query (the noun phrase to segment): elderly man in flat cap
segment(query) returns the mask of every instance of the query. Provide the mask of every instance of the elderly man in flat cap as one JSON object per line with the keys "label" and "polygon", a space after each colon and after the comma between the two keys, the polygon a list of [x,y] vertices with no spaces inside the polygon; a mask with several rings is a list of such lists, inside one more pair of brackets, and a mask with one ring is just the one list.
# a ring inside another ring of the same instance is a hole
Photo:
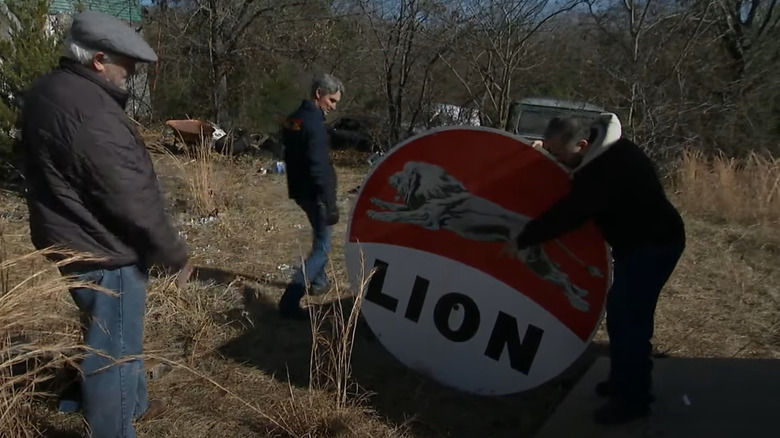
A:
{"label": "elderly man in flat cap", "polygon": [[164,201],[150,157],[133,124],[124,111],[127,100],[126,80],[134,74],[136,63],[151,63],[157,60],[156,54],[140,36],[123,22],[101,13],[85,12],[76,15],[64,46],[64,54],[57,68],[36,80],[26,94],[22,123],[27,198],[32,242],[37,249],[56,247],[67,249],[50,258],[63,262],[66,252],[73,251],[92,254],[101,260],[65,264],[60,271],[81,281],[96,284],[105,290],[87,287],[74,288],[69,292],[82,313],[84,344],[103,353],[90,354],[83,359],[78,395],[60,400],[60,409],[67,411],[82,409],[93,437],[104,438],[135,438],[132,420],[159,415],[166,407],[162,401],[148,401],[142,355],[143,322],[149,267],[156,266],[169,273],[178,273],[179,287],[183,286],[191,272],[186,246],[164,211]]}

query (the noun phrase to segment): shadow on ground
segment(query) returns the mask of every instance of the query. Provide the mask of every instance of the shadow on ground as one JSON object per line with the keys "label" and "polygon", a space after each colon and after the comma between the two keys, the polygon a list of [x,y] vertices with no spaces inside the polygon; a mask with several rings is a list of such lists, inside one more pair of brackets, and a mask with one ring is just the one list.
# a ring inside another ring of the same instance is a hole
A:
{"label": "shadow on ground", "polygon": [[[361,319],[357,327],[353,351],[353,379],[368,393],[367,404],[382,417],[396,425],[406,424],[416,437],[435,437],[472,438],[477,436],[504,437],[530,437],[542,424],[555,407],[598,356],[606,354],[606,347],[602,344],[592,344],[583,356],[558,378],[534,390],[518,395],[490,397],[475,396],[447,388],[409,369],[396,360],[374,337],[367,325]],[[302,388],[309,387],[309,367],[312,343],[312,329],[309,322],[283,320],[278,317],[275,304],[247,285],[243,291],[244,309],[235,309],[227,318],[241,317],[248,329],[241,335],[222,346],[219,351],[228,358],[262,370],[280,380]],[[341,314],[348,315],[351,308],[351,297],[322,306],[343,306]],[[247,313],[250,321],[247,325]]]}
{"label": "shadow on ground", "polygon": [[202,266],[195,266],[191,277],[191,281],[198,281],[204,283],[210,283],[226,285],[236,282],[247,280],[269,287],[276,288],[285,288],[288,284],[283,281],[271,278],[268,279],[254,276],[244,273],[231,271],[221,268]]}
{"label": "shadow on ground", "polygon": [[592,406],[601,402],[592,389],[600,381],[609,375],[609,363],[607,358],[600,358],[575,387],[538,434],[537,438],[635,438],[646,437],[687,438],[692,437],[725,438],[739,437],[766,438],[777,436],[777,395],[780,391],[780,360],[772,358],[726,357],[676,357],[656,361],[653,371],[655,400],[648,418],[620,425],[600,426],[591,420]]}

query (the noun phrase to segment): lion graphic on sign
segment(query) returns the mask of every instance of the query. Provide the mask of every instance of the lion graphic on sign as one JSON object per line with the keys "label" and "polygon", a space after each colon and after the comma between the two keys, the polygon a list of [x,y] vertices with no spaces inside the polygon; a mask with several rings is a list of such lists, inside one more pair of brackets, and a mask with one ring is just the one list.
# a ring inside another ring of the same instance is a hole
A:
{"label": "lion graphic on sign", "polygon": [[[389,177],[389,184],[396,190],[395,203],[374,198],[370,201],[378,207],[387,211],[368,211],[367,216],[374,220],[418,225],[430,230],[446,229],[470,240],[484,242],[506,242],[510,252],[519,259],[537,276],[561,288],[573,307],[582,311],[588,311],[590,307],[586,299],[588,292],[572,283],[567,275],[558,264],[551,260],[540,244],[520,250],[512,244],[530,218],[504,208],[486,199],[473,195],[456,179],[439,166],[424,162],[406,162],[402,170]],[[591,275],[602,277],[602,273],[596,268],[585,264],[559,241],[554,241],[570,255],[587,268]]]}

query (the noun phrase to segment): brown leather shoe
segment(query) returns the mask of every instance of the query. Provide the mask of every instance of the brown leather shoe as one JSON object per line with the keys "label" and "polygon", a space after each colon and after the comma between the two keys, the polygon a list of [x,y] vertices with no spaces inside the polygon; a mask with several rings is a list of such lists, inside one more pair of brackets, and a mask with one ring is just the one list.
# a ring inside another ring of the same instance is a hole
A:
{"label": "brown leather shoe", "polygon": [[143,421],[148,421],[157,418],[161,416],[167,411],[168,407],[167,403],[161,400],[150,400],[148,409],[139,417],[135,420],[140,422]]}

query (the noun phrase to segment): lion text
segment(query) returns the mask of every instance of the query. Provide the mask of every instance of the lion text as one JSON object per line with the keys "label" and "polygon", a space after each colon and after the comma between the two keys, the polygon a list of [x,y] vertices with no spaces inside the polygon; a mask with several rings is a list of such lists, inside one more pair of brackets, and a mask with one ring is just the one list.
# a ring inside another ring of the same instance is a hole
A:
{"label": "lion text", "polygon": [[[368,284],[365,296],[366,300],[393,313],[403,311],[403,317],[415,323],[419,322],[421,318],[431,318],[436,329],[441,336],[451,342],[468,342],[474,337],[482,324],[486,322],[476,302],[467,295],[452,291],[440,297],[436,303],[432,314],[423,316],[422,312],[425,302],[430,280],[417,275],[405,309],[399,309],[399,300],[383,291],[389,263],[376,259],[373,266],[374,272]],[[527,326],[525,336],[521,339],[517,318],[500,310],[492,321],[492,330],[483,354],[493,360],[499,361],[505,350],[508,354],[510,367],[518,372],[528,375],[542,341],[544,330],[531,324]],[[451,313],[458,308],[463,309],[463,320],[459,327],[451,327],[449,321]]]}

